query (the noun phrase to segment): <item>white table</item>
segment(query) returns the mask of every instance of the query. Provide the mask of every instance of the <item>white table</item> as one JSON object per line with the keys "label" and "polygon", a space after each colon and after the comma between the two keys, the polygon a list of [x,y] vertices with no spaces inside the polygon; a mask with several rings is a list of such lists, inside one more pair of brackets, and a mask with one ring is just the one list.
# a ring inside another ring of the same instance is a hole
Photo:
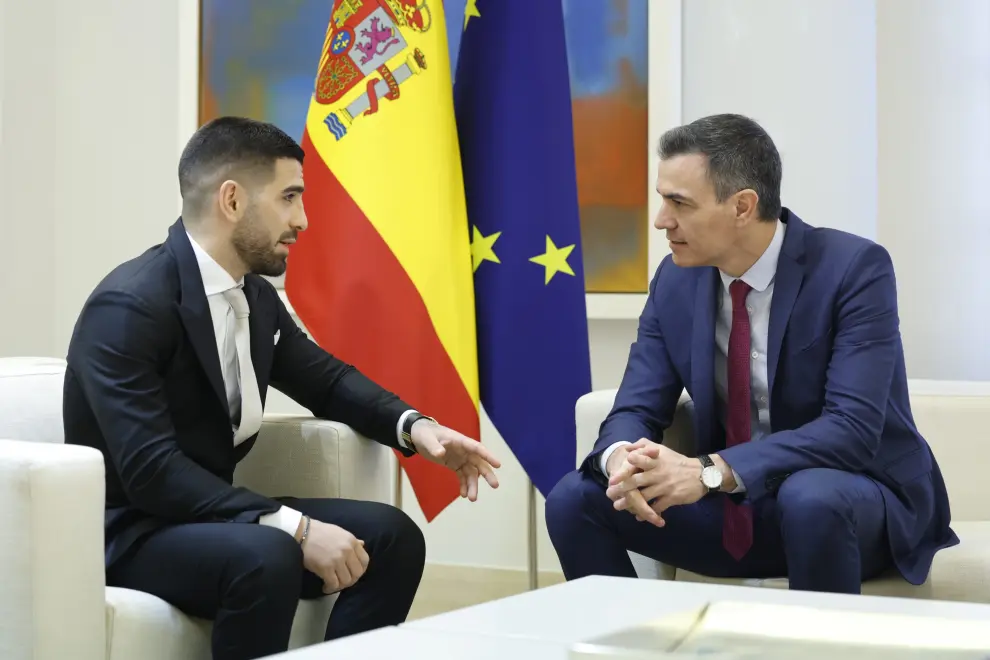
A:
{"label": "white table", "polygon": [[696,608],[713,600],[753,601],[844,610],[893,613],[990,621],[990,605],[925,600],[793,591],[778,589],[629,578],[590,577],[403,624],[402,629],[454,632],[547,641],[569,644],[601,636],[652,620],[659,616]]}
{"label": "white table", "polygon": [[405,660],[567,660],[572,644],[615,633],[665,615],[694,610],[713,601],[758,602],[807,606],[831,610],[902,614],[990,622],[990,605],[913,599],[816,593],[767,588],[656,580],[590,577],[407,623],[279,655],[286,660],[341,660],[396,657]]}
{"label": "white table", "polygon": [[456,632],[409,629],[400,627],[389,627],[322,644],[307,647],[275,656],[280,660],[505,660],[568,660],[568,644],[540,640],[482,636]]}

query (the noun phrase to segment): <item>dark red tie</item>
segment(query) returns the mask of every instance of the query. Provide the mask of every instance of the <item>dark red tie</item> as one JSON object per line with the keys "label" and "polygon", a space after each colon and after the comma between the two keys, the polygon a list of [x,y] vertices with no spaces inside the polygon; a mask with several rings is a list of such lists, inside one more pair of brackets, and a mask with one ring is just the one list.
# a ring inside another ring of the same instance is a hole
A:
{"label": "dark red tie", "polygon": [[[751,388],[751,345],[750,320],[746,305],[746,298],[751,289],[749,285],[738,279],[731,283],[730,292],[732,303],[732,318],[727,359],[727,391],[726,446],[731,447],[751,440],[750,392]],[[723,526],[723,546],[738,561],[747,553],[753,542],[752,510],[748,504],[738,504],[726,496]]]}

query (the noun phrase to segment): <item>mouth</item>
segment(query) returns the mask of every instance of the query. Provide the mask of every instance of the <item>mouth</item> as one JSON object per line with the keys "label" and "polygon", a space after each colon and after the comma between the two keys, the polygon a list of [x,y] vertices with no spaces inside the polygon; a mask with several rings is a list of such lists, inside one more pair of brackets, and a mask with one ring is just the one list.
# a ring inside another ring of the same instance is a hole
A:
{"label": "mouth", "polygon": [[286,239],[284,240],[279,241],[279,245],[289,246],[295,243],[297,239]]}

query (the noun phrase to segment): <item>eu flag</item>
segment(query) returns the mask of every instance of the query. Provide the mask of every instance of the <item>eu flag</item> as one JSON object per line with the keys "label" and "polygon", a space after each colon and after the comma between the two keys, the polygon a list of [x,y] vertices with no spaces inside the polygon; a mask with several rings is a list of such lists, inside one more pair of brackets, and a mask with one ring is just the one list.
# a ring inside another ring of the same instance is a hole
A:
{"label": "eu flag", "polygon": [[455,113],[458,126],[474,271],[481,404],[539,492],[546,496],[561,477],[575,468],[575,401],[591,389],[590,366],[569,80],[563,13],[560,0],[468,0],[454,86]]}

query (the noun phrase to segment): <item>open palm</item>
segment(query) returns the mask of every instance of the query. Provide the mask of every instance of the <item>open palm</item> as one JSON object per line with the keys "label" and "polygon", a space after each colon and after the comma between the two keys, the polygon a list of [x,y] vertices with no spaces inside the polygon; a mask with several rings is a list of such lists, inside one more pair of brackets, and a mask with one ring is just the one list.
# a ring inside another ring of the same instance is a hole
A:
{"label": "open palm", "polygon": [[413,425],[410,434],[413,443],[417,451],[428,460],[451,469],[457,474],[460,484],[460,495],[472,501],[477,501],[479,477],[483,477],[491,488],[498,488],[498,481],[494,470],[502,465],[481,443],[447,427],[422,419]]}

